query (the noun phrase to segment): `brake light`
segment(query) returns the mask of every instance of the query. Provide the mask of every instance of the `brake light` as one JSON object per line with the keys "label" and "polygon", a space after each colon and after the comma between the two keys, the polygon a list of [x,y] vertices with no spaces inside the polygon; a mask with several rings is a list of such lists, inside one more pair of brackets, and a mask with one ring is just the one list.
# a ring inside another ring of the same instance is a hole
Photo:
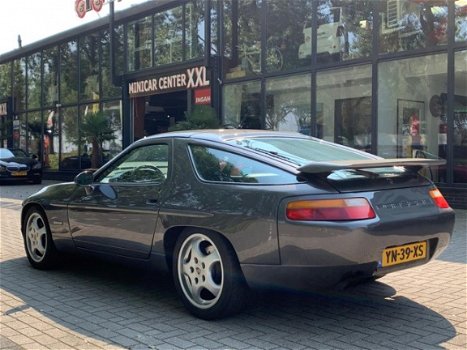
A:
{"label": "brake light", "polygon": [[450,207],[448,203],[444,197],[438,189],[433,189],[428,192],[435,203],[439,208],[448,208]]}
{"label": "brake light", "polygon": [[371,219],[376,217],[375,213],[368,201],[364,198],[349,198],[345,199],[330,199],[316,200],[294,201],[287,204],[286,213],[287,218],[291,220],[312,221],[321,221],[330,220],[335,221],[358,220]]}

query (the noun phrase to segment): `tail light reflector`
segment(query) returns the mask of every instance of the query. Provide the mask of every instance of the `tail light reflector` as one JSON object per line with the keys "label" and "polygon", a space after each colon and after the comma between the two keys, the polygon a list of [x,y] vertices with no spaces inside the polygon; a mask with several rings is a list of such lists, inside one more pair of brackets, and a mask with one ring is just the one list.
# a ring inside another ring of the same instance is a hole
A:
{"label": "tail light reflector", "polygon": [[431,197],[435,203],[439,208],[448,208],[450,207],[448,203],[444,197],[438,189],[432,189],[434,190],[430,190],[429,193]]}
{"label": "tail light reflector", "polygon": [[316,200],[294,201],[287,204],[286,215],[289,220],[306,221],[323,221],[330,220],[335,221],[358,220],[371,219],[376,217],[375,213],[366,198],[348,198],[346,199],[330,199]]}

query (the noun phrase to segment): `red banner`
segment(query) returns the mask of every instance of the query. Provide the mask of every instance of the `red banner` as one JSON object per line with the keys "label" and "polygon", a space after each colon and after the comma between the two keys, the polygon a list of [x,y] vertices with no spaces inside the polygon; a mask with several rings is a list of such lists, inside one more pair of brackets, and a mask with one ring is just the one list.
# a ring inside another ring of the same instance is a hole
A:
{"label": "red banner", "polygon": [[211,103],[211,89],[209,88],[203,88],[205,89],[200,89],[194,90],[195,105],[210,105]]}

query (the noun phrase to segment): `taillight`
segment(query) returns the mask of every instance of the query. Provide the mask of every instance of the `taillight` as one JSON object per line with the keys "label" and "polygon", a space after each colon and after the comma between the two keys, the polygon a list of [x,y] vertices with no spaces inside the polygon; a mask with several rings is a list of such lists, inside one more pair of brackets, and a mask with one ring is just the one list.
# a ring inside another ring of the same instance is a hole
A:
{"label": "taillight", "polygon": [[438,189],[433,189],[428,192],[435,203],[439,208],[448,208],[450,207],[448,203],[444,197]]}
{"label": "taillight", "polygon": [[287,218],[291,220],[312,221],[318,221],[329,220],[334,221],[357,220],[372,219],[376,216],[374,211],[367,200],[364,198],[349,198],[345,199],[332,199],[312,200],[294,201],[287,204],[286,213]]}

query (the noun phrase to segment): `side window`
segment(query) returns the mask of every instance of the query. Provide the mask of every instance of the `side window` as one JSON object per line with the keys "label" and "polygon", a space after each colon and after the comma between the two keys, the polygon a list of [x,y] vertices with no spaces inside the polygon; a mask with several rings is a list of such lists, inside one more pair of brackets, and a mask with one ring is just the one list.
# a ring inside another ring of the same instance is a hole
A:
{"label": "side window", "polygon": [[200,178],[207,181],[263,184],[276,184],[297,183],[296,176],[280,169],[240,155],[208,147],[196,145],[191,145],[190,149],[195,168]]}
{"label": "side window", "polygon": [[158,144],[139,147],[133,150],[104,172],[96,181],[103,183],[123,182],[128,183],[163,183],[167,177],[168,169],[168,145],[164,144]]}

